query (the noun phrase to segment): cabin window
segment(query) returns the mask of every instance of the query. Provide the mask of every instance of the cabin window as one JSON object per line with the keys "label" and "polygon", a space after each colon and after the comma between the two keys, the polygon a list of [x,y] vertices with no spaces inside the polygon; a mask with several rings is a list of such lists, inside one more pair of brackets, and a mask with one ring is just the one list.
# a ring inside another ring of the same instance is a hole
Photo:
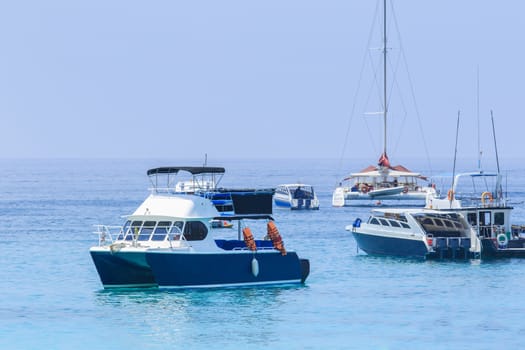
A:
{"label": "cabin window", "polygon": [[171,228],[171,230],[169,230],[170,236],[170,240],[179,240],[181,236],[183,227],[184,226],[184,222],[180,221],[176,221]]}
{"label": "cabin window", "polygon": [[180,221],[176,221],[173,225],[171,229],[170,233],[182,233],[183,225],[184,227],[184,222]]}
{"label": "cabin window", "polygon": [[494,215],[494,224],[497,225],[504,225],[505,223],[504,216],[504,212],[496,212]]}
{"label": "cabin window", "polygon": [[394,227],[401,227],[400,224],[401,223],[397,223],[399,222],[393,220],[389,220],[390,225]]}
{"label": "cabin window", "polygon": [[410,226],[404,222],[400,222],[401,226],[404,228],[410,229]]}
{"label": "cabin window", "polygon": [[381,224],[385,226],[389,226],[389,224],[387,220],[385,219],[380,218],[379,221],[380,219]]}
{"label": "cabin window", "polygon": [[153,233],[151,240],[156,241],[163,241],[165,238],[171,225],[171,221],[162,221],[160,222],[159,222]]}
{"label": "cabin window", "polygon": [[442,219],[439,219],[435,218],[434,221],[437,226],[443,227],[444,225],[442,221],[440,220]]}
{"label": "cabin window", "polygon": [[473,226],[477,226],[477,217],[476,213],[468,213],[467,216],[467,220],[469,224]]}
{"label": "cabin window", "polygon": [[185,240],[190,241],[196,241],[205,239],[207,235],[208,231],[207,226],[203,223],[199,221],[187,221],[184,227],[184,236]]}
{"label": "cabin window", "polygon": [[125,235],[127,232],[131,223],[128,219],[124,225],[121,230],[117,238],[117,240],[123,240]]}
{"label": "cabin window", "polygon": [[371,224],[380,225],[379,221],[375,218],[371,218],[369,223]]}
{"label": "cabin window", "polygon": [[138,237],[138,240],[141,241],[145,241],[149,240],[154,228],[156,224],[156,222],[154,221],[146,221],[143,226]]}
{"label": "cabin window", "polygon": [[447,220],[444,220],[444,223],[447,228],[453,228],[454,226],[451,221]]}
{"label": "cabin window", "polygon": [[130,229],[125,237],[125,240],[132,240],[137,238],[135,237],[138,237],[139,232],[143,222],[141,221],[133,221],[131,224],[131,225]]}
{"label": "cabin window", "polygon": [[491,212],[487,211],[485,212],[480,212],[480,225],[484,226],[488,226],[491,225]]}
{"label": "cabin window", "polygon": [[433,225],[433,223],[432,219],[428,218],[424,218],[422,222],[425,225]]}

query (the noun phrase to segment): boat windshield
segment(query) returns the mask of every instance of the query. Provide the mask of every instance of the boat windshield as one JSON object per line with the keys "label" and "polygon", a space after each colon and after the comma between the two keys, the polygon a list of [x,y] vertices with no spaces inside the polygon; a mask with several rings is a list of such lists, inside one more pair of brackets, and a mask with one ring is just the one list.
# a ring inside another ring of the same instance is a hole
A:
{"label": "boat windshield", "polygon": [[313,199],[314,197],[314,191],[312,187],[303,185],[301,186],[290,186],[289,188],[290,192],[295,199]]}

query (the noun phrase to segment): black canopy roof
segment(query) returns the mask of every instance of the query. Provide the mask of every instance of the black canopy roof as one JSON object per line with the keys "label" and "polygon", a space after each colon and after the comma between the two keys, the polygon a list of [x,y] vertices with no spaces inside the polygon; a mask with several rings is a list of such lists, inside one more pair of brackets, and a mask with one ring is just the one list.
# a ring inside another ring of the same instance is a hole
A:
{"label": "black canopy roof", "polygon": [[217,220],[230,221],[248,219],[260,220],[263,219],[275,221],[271,215],[259,214],[244,214],[246,215],[242,215],[222,216],[216,217],[213,219]]}
{"label": "black canopy roof", "polygon": [[178,166],[176,167],[162,167],[150,169],[146,172],[148,176],[158,174],[176,174],[180,171],[187,171],[193,175],[204,174],[225,174],[225,168],[221,167],[210,167],[204,166],[200,167],[192,166]]}

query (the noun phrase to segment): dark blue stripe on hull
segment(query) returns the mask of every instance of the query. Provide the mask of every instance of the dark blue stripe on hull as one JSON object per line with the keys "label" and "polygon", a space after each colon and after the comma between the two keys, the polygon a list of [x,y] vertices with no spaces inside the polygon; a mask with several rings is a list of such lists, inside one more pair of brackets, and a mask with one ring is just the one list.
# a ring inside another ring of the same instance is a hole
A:
{"label": "dark blue stripe on hull", "polygon": [[151,270],[145,263],[144,252],[130,253],[132,252],[120,253],[116,253],[92,251],[90,253],[102,283],[105,288],[112,287],[149,287],[157,285]]}
{"label": "dark blue stripe on hull", "polygon": [[355,239],[360,249],[370,255],[381,255],[416,258],[425,258],[428,253],[428,251],[425,245],[422,241],[404,239],[372,235],[364,234],[356,232],[352,232]]}
{"label": "dark blue stripe on hull", "polygon": [[303,267],[295,251],[283,256],[278,252],[254,254],[259,266],[259,273],[256,278],[252,272],[252,260],[254,253],[246,252],[230,254],[219,253],[211,254],[189,253],[173,253],[147,252],[146,257],[147,262],[151,266],[157,282],[160,286],[179,287],[190,286],[194,287],[203,286],[244,285],[263,283],[302,282],[307,278],[302,273]]}

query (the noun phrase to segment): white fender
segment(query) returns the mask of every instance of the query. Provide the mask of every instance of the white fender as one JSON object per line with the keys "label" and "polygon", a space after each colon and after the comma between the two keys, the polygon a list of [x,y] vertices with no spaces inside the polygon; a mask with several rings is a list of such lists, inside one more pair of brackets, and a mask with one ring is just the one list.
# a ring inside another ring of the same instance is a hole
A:
{"label": "white fender", "polygon": [[254,277],[257,277],[259,273],[259,264],[256,258],[254,256],[251,262],[251,265],[252,273]]}

